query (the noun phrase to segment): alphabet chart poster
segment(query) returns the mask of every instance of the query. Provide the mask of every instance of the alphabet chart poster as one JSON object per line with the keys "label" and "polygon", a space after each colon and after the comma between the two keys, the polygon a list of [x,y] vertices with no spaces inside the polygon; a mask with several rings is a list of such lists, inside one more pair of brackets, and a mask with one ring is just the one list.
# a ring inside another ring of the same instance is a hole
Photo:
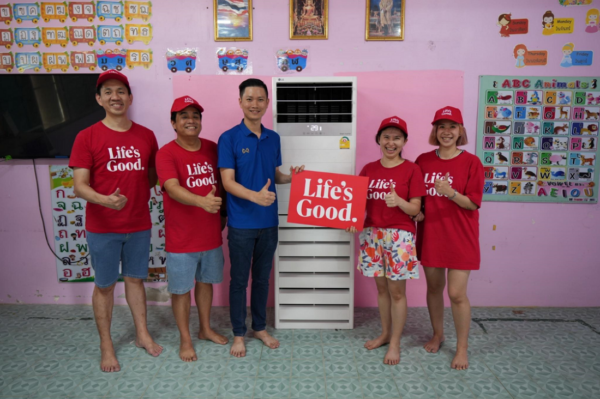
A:
{"label": "alphabet chart poster", "polygon": [[600,116],[600,91],[598,79],[593,77],[489,76],[480,76],[479,106],[477,128],[477,154],[484,166],[485,179],[483,200],[487,201],[518,202],[598,203],[598,147]]}
{"label": "alphabet chart poster", "polygon": [[[85,213],[86,201],[74,195],[73,184],[73,170],[65,165],[50,165],[50,181],[55,251],[62,260],[57,260],[57,270],[59,282],[89,282],[94,281],[94,272],[92,266],[86,237],[85,222]],[[147,281],[166,281],[166,260],[164,226],[164,213],[162,193],[159,186],[154,186],[150,191],[149,207],[152,221],[152,236],[148,263],[149,268]]]}

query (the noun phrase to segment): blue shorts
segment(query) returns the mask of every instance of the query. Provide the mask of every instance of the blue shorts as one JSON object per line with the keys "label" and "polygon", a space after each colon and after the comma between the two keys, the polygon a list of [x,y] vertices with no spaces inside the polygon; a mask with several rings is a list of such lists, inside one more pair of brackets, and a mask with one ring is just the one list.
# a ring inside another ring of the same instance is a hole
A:
{"label": "blue shorts", "polygon": [[190,292],[194,285],[194,279],[198,282],[209,284],[217,284],[222,282],[223,278],[223,273],[224,259],[221,245],[214,249],[206,251],[189,253],[175,253],[167,252],[167,263],[168,291],[173,294],[181,295]]}
{"label": "blue shorts", "polygon": [[141,279],[146,279],[148,276],[148,262],[150,249],[151,229],[143,231],[125,234],[119,233],[92,233],[87,230],[87,240],[89,247],[91,263],[95,273],[94,283],[100,288],[106,288],[116,283],[119,277],[119,264],[122,263],[122,276]]}

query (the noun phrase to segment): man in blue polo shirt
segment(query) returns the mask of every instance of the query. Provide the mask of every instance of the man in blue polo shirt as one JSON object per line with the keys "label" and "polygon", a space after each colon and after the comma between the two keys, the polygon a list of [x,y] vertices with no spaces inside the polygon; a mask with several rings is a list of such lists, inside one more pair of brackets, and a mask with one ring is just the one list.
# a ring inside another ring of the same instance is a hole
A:
{"label": "man in blue polo shirt", "polygon": [[239,103],[244,115],[242,122],[221,135],[218,142],[218,162],[224,187],[227,192],[228,238],[231,267],[231,273],[229,300],[230,304],[230,314],[234,335],[234,340],[231,350],[233,356],[244,357],[246,353],[244,338],[246,331],[246,293],[251,269],[252,271],[251,303],[252,327],[255,336],[271,349],[279,348],[279,341],[266,332],[266,308],[269,290],[269,280],[278,239],[278,212],[275,185],[290,183],[293,173],[301,172],[305,166],[290,168],[290,176],[278,171],[282,163],[279,134],[262,126],[261,120],[269,105],[268,90],[264,82],[258,79],[247,79],[239,85],[240,94]]}

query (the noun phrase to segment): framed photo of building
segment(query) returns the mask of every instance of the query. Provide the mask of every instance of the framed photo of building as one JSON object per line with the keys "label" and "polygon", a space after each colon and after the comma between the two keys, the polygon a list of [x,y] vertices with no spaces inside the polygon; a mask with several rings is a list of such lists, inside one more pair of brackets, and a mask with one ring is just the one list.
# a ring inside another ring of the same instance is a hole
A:
{"label": "framed photo of building", "polygon": [[365,39],[368,41],[404,40],[404,28],[405,0],[366,0],[366,16]]}
{"label": "framed photo of building", "polygon": [[252,41],[252,0],[214,0],[214,27],[215,41]]}
{"label": "framed photo of building", "polygon": [[290,39],[328,39],[328,0],[290,0]]}

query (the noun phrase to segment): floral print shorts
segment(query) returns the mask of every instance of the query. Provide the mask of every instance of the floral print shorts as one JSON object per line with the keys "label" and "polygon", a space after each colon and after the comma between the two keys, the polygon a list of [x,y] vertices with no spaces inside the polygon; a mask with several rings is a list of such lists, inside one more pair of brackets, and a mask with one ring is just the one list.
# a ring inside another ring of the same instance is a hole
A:
{"label": "floral print shorts", "polygon": [[413,234],[403,230],[392,228],[387,228],[367,227],[360,234],[360,255],[358,269],[364,275],[368,277],[377,277],[384,276],[393,281],[419,278],[419,274],[418,270],[419,262],[416,255],[416,251]]}

